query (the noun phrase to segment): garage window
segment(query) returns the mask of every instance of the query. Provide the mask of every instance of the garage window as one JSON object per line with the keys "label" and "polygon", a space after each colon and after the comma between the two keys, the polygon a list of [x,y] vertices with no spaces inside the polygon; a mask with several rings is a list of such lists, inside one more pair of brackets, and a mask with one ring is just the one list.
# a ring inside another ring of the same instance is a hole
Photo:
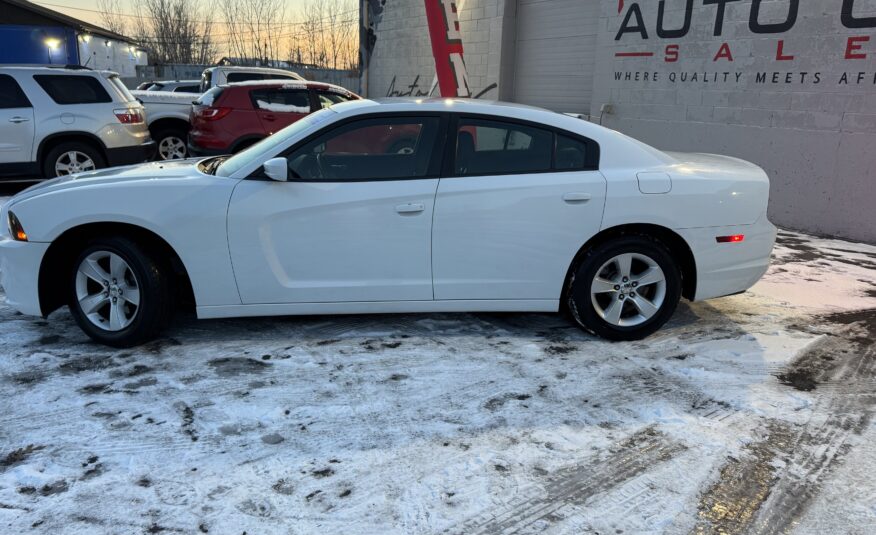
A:
{"label": "garage window", "polygon": [[22,108],[31,107],[31,104],[28,100],[18,84],[10,75],[0,75],[0,109]]}
{"label": "garage window", "polygon": [[55,75],[35,75],[34,79],[51,98],[58,104],[65,105],[113,102],[111,97],[98,80],[91,76]]}

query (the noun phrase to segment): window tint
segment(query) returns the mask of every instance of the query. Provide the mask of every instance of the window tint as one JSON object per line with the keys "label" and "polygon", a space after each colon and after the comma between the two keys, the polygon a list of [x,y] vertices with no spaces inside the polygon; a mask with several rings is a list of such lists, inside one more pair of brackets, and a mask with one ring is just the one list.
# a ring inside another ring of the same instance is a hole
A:
{"label": "window tint", "polygon": [[435,117],[416,118],[399,117],[395,118],[367,119],[349,123],[317,138],[287,155],[292,176],[305,180],[376,180],[417,178],[436,173],[438,169],[429,169],[437,166],[438,160],[432,158],[434,146],[439,128],[439,119]]}
{"label": "window tint", "polygon": [[322,91],[317,91],[317,97],[319,102],[320,108],[326,108],[334,104],[345,102],[351,100],[349,97],[344,96],[340,94]]}
{"label": "window tint", "polygon": [[185,85],[183,86],[179,86],[174,89],[173,92],[197,93],[199,92],[199,85]]}
{"label": "window tint", "polygon": [[16,81],[10,75],[0,75],[0,109],[17,108],[31,107],[30,103]]}
{"label": "window tint", "polygon": [[486,120],[461,118],[458,126],[455,168],[456,175],[508,174],[547,171],[551,169],[553,146],[553,132],[518,124]]}
{"label": "window tint", "polygon": [[55,102],[62,105],[112,102],[111,97],[97,79],[91,76],[61,75],[33,75],[36,81]]}
{"label": "window tint", "polygon": [[270,89],[257,89],[250,92],[250,96],[254,107],[258,109],[275,112],[298,113],[306,114],[311,112],[309,93],[307,89],[294,89],[272,88]]}
{"label": "window tint", "polygon": [[229,83],[246,81],[255,80],[261,80],[265,79],[264,75],[260,73],[234,72],[230,72],[232,73],[228,73],[226,78]]}
{"label": "window tint", "polygon": [[589,154],[588,155],[587,145],[583,141],[559,134],[557,137],[555,163],[555,170],[568,170],[585,169],[587,163]]}

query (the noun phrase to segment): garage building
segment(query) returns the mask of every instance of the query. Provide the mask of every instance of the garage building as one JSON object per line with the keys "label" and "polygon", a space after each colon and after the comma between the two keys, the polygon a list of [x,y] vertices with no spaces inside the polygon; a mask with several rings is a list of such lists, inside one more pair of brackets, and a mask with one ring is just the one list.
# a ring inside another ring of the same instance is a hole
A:
{"label": "garage building", "polygon": [[[820,2],[785,0],[458,0],[457,5],[470,90],[473,97],[514,101],[582,115],[666,150],[715,152],[747,159],[764,167],[771,177],[770,218],[777,224],[806,231],[876,242],[876,75],[876,0],[827,0]],[[369,97],[437,95],[435,72],[423,0],[366,0],[371,46],[364,83]]]}

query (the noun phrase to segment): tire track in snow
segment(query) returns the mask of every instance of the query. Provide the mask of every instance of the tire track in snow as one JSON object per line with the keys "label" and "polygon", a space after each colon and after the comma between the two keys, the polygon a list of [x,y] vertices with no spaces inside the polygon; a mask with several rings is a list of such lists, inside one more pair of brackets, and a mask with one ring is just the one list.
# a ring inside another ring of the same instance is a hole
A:
{"label": "tire track in snow", "polygon": [[548,477],[542,489],[533,486],[528,489],[522,489],[519,496],[497,511],[491,509],[444,532],[468,535],[506,535],[531,531],[540,532],[542,523],[551,523],[563,517],[562,509],[584,505],[594,497],[612,489],[638,476],[657,464],[668,461],[686,449],[683,445],[670,439],[650,426],[632,435],[611,449],[608,455],[579,465],[566,468]]}
{"label": "tire track in snow", "polygon": [[[840,329],[813,345],[781,374],[777,374],[780,381],[801,390],[817,390],[813,418],[804,426],[797,428],[785,423],[772,421],[765,424],[765,438],[748,445],[746,458],[739,461],[733,460],[721,468],[720,477],[700,498],[699,520],[693,530],[695,534],[785,533],[805,510],[836,463],[849,449],[849,438],[863,429],[873,415],[876,393],[873,380],[876,374],[876,310],[828,316],[826,320],[843,325]],[[818,392],[822,383],[829,383],[832,387]],[[784,467],[777,470],[775,464],[783,461]]]}

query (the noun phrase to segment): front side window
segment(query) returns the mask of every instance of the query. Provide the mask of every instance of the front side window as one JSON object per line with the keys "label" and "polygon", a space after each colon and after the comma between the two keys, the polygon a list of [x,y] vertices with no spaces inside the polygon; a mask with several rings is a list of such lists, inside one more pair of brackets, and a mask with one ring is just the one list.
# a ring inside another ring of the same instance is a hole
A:
{"label": "front side window", "polygon": [[34,75],[34,79],[42,88],[57,104],[66,105],[79,104],[102,103],[112,102],[112,98],[97,79],[91,76],[73,75]]}
{"label": "front side window", "polygon": [[353,99],[346,96],[336,93],[329,92],[323,91],[317,91],[317,98],[321,109],[322,108],[326,108],[334,104],[346,102]]}
{"label": "front side window", "polygon": [[463,118],[458,122],[455,171],[459,175],[474,175],[507,174],[547,171],[551,169],[553,146],[553,133],[550,131],[518,124],[487,120]]}
{"label": "front side window", "polygon": [[8,75],[0,75],[0,109],[21,108],[31,107],[31,104],[18,84],[15,79]]}
{"label": "front side window", "polygon": [[309,94],[306,89],[269,88],[271,89],[258,89],[250,91],[250,96],[254,107],[257,109],[274,112],[295,113],[306,114],[311,112]]}
{"label": "front side window", "polygon": [[324,134],[287,154],[291,176],[303,180],[380,180],[418,178],[433,174],[440,157],[434,152],[440,122],[437,117],[396,117],[354,121]]}

